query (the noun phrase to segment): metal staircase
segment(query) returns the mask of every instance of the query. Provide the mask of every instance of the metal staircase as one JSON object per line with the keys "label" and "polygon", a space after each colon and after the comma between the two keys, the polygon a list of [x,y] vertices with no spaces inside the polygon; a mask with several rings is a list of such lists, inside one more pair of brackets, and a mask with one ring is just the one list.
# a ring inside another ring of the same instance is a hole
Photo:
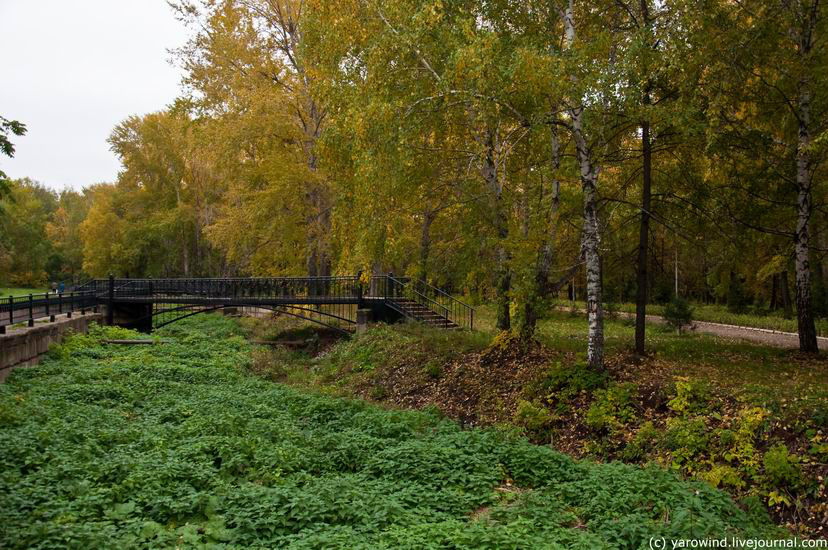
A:
{"label": "metal staircase", "polygon": [[445,292],[423,281],[410,278],[399,278],[388,275],[386,279],[385,299],[388,306],[407,318],[427,325],[446,329],[473,328],[474,324],[474,309]]}

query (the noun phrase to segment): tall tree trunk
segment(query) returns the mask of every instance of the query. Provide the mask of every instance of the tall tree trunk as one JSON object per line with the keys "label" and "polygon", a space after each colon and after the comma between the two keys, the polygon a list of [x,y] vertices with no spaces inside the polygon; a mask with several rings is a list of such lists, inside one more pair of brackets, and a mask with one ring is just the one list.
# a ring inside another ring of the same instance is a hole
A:
{"label": "tall tree trunk", "polygon": [[[651,200],[651,165],[652,151],[650,137],[650,123],[646,120],[641,123],[642,134],[643,168],[641,210],[636,280],[637,279],[635,332],[635,344],[636,354],[645,355],[646,308],[648,300],[648,253],[650,218]],[[646,94],[645,103],[649,103],[649,93]]]}
{"label": "tall tree trunk", "polygon": [[801,85],[798,104],[799,110],[799,126],[797,150],[797,171],[796,178],[798,190],[797,213],[797,226],[794,238],[795,250],[796,298],[798,331],[800,344],[800,351],[810,353],[818,352],[817,338],[811,300],[811,273],[809,251],[809,228],[812,211],[812,197],[811,190],[812,178],[810,170],[811,159],[809,150],[811,138],[810,133],[810,93],[804,81]]}
{"label": "tall tree trunk", "polygon": [[493,222],[497,237],[497,242],[495,250],[496,263],[495,274],[496,308],[497,315],[496,326],[497,330],[507,330],[511,329],[510,299],[511,275],[509,263],[509,256],[506,246],[506,240],[508,236],[508,221],[505,209],[503,205],[503,188],[499,177],[496,157],[497,153],[496,132],[490,128],[486,130],[485,143],[485,155],[482,166],[482,173],[493,199]]}
{"label": "tall tree trunk", "polygon": [[319,214],[318,233],[316,237],[316,242],[318,261],[318,275],[327,277],[331,275],[332,271],[332,260],[330,252],[330,244],[329,237],[331,233],[331,214],[330,201],[328,196],[329,190],[323,187],[319,192]]}
{"label": "tall tree trunk", "polygon": [[557,176],[560,166],[560,144],[556,127],[553,123],[550,134],[550,147],[553,172],[551,200],[549,212],[547,219],[548,229],[541,245],[532,283],[533,287],[530,295],[526,297],[524,305],[523,322],[521,328],[521,339],[526,340],[533,338],[539,316],[539,311],[542,301],[546,299],[549,292],[549,279],[555,253],[555,244],[560,194],[560,182]]}
{"label": "tall tree trunk", "polygon": [[[572,132],[576,149],[576,156],[580,170],[580,176],[584,205],[584,223],[582,233],[582,250],[586,271],[586,295],[588,322],[587,360],[590,368],[603,371],[604,347],[601,262],[600,255],[600,231],[597,208],[597,189],[598,167],[594,164],[589,146],[587,142],[583,121],[583,106],[579,105],[568,109],[571,120]],[[567,49],[574,43],[576,34],[573,0],[569,0],[562,14],[565,32],[565,44]]]}
{"label": "tall tree trunk", "polygon": [[772,289],[770,301],[770,310],[775,311],[778,307],[778,288],[779,274],[775,273],[772,277]]}
{"label": "tall tree trunk", "polygon": [[[648,300],[648,254],[652,177],[652,151],[649,119],[645,117],[641,124],[642,164],[642,187],[641,212],[636,279],[637,281],[635,332],[635,349],[637,354],[645,355],[646,323],[646,308]],[[640,10],[642,23],[649,39],[652,41],[649,11],[649,0],[640,0]],[[645,86],[642,102],[646,110],[651,103],[651,85],[648,81]]]}
{"label": "tall tree trunk", "polygon": [[588,320],[588,335],[587,360],[590,367],[596,370],[603,370],[604,344],[600,246],[600,229],[597,208],[597,185],[598,171],[593,162],[583,131],[582,109],[572,109],[573,131],[576,147],[576,155],[579,163],[584,205],[584,222],[582,234],[582,248],[586,271],[586,296]]}
{"label": "tall tree trunk", "polygon": [[314,277],[318,276],[318,262],[317,249],[314,242],[313,237],[309,237],[308,250],[306,261],[306,266],[308,277]]}

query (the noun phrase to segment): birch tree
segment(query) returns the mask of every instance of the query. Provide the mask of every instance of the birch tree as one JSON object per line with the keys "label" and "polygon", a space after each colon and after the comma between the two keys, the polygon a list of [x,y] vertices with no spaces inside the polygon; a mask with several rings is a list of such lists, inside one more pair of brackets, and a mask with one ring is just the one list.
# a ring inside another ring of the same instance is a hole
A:
{"label": "birch tree", "polygon": [[[711,89],[721,91],[712,105],[710,117],[718,123],[720,131],[738,142],[739,149],[753,146],[767,173],[776,177],[782,196],[772,200],[768,191],[749,191],[750,204],[762,203],[774,211],[789,203],[791,221],[786,225],[769,225],[764,221],[734,213],[742,224],[755,230],[788,237],[793,247],[797,317],[800,351],[813,353],[818,351],[812,299],[812,219],[814,212],[814,198],[821,193],[817,187],[825,158],[825,150],[814,146],[813,137],[823,132],[828,124],[828,97],[825,92],[828,81],[828,55],[825,49],[826,19],[820,0],[765,2],[758,1],[724,4],[710,21],[714,31],[727,42],[716,47],[727,54],[720,64],[721,71],[714,73],[719,82],[710,82]],[[737,159],[740,152],[731,150],[730,155]],[[729,76],[724,71],[735,71],[735,79]]]}

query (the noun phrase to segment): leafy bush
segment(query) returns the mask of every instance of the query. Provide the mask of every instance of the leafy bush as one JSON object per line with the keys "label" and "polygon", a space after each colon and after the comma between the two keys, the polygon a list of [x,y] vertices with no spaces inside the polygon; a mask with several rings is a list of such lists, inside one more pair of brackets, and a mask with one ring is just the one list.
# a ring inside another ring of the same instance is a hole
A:
{"label": "leafy bush", "polygon": [[681,334],[683,327],[690,325],[692,320],[693,311],[688,302],[679,296],[674,296],[669,303],[665,306],[663,316],[666,322]]}
{"label": "leafy bush", "polygon": [[722,455],[725,460],[735,465],[746,475],[755,480],[759,480],[760,460],[761,455],[756,447],[757,440],[761,438],[762,433],[766,426],[769,415],[768,411],[759,407],[748,407],[739,411],[738,415],[734,422],[735,429],[733,435],[731,445],[723,451]]}
{"label": "leafy bush", "polygon": [[691,380],[684,378],[680,378],[675,381],[674,390],[674,396],[668,401],[667,406],[672,410],[682,415],[693,414],[698,414],[707,411],[710,397],[710,389],[708,384],[702,380]]}
{"label": "leafy bush", "polygon": [[736,489],[740,489],[744,487],[744,482],[738,470],[728,465],[717,464],[708,471],[701,474],[700,477],[709,483],[714,487],[728,487]]}
{"label": "leafy bush", "polygon": [[547,430],[554,418],[552,414],[542,405],[525,400],[521,400],[518,404],[515,414],[514,420],[517,425],[522,427],[530,432],[539,433]]}
{"label": "leafy bush", "polygon": [[622,457],[626,460],[637,461],[645,457],[648,452],[655,447],[657,441],[660,433],[651,421],[647,421],[639,428],[634,437],[625,447],[622,453]]}
{"label": "leafy bush", "polygon": [[563,402],[567,402],[580,393],[587,393],[606,386],[609,378],[605,372],[592,369],[585,363],[579,363],[571,365],[564,365],[557,363],[550,368],[540,384],[539,393],[546,394],[546,398],[553,398]]}
{"label": "leafy bush", "polygon": [[599,389],[594,392],[595,399],[587,411],[585,420],[587,425],[594,430],[614,432],[619,431],[628,423],[635,418],[635,410],[633,406],[633,396],[637,390],[636,384],[631,383],[614,384],[605,389]]}
{"label": "leafy bush", "polygon": [[424,368],[425,373],[432,379],[439,379],[443,374],[443,367],[436,361],[432,360],[427,362]]}
{"label": "leafy bush", "polygon": [[435,414],[381,409],[358,402],[305,393],[248,374],[251,348],[230,320],[217,316],[199,316],[171,325],[163,334],[174,341],[158,346],[117,347],[100,345],[100,336],[73,337],[66,345],[73,353],[57,352],[35,369],[18,369],[0,389],[0,543],[3,548],[498,548],[645,548],[651,537],[691,538],[710,536],[769,538],[780,535],[775,527],[742,511],[727,495],[701,483],[686,482],[661,469],[574,461],[569,457],[497,430],[465,430]]}
{"label": "leafy bush", "polygon": [[802,475],[799,463],[799,457],[790,453],[784,444],[777,444],[769,449],[765,454],[763,458],[763,464],[765,473],[768,477],[771,484],[775,487],[797,488],[802,482]]}
{"label": "leafy bush", "polygon": [[696,417],[688,419],[674,417],[668,419],[664,442],[665,446],[672,451],[673,461],[673,468],[683,468],[687,469],[688,464],[693,462],[695,458],[703,453],[708,446],[710,437],[704,418]]}

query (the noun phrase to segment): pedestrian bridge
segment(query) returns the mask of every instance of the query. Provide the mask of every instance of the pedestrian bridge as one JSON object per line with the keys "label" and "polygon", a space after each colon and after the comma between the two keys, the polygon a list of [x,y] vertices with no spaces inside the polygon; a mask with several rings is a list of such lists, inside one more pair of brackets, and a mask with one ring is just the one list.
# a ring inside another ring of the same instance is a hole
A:
{"label": "pedestrian bridge", "polygon": [[193,315],[212,311],[243,308],[259,308],[305,319],[342,332],[354,331],[357,325],[370,319],[388,322],[407,319],[446,329],[474,329],[474,309],[444,291],[419,280],[389,275],[367,277],[355,276],[251,278],[179,278],[157,279],[113,278],[92,280],[67,293],[48,293],[0,299],[0,334],[10,325],[55,321],[55,316],[102,311],[108,323],[149,331]]}

